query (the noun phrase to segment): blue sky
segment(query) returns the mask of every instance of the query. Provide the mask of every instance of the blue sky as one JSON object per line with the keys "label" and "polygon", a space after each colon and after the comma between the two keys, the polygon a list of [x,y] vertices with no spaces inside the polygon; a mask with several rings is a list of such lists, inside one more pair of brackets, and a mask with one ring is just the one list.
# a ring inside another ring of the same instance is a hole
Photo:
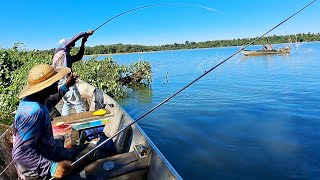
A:
{"label": "blue sky", "polygon": [[[63,38],[70,38],[78,32],[94,29],[105,21],[111,17],[129,9],[145,5],[159,3],[190,3],[209,7],[224,12],[220,13],[199,8],[187,6],[163,6],[140,10],[120,17],[102,27],[92,36],[88,40],[87,45],[91,46],[103,44],[112,44],[119,43],[132,44],[155,45],[174,43],[182,43],[188,40],[197,42],[201,41],[238,38],[253,37],[259,36],[280,22],[311,1],[311,0],[210,0],[178,0],[174,1],[164,0],[154,0],[150,1],[142,0],[103,0],[57,0],[53,1],[45,0],[30,0],[26,1],[20,0],[3,0],[1,3],[1,9],[0,14],[1,18],[0,43],[0,47],[12,47],[13,43],[17,42],[21,42],[25,43],[27,49],[48,49],[56,47],[58,41]],[[281,26],[270,34],[282,35],[298,33],[316,33],[320,32],[320,1],[317,1],[311,6]]]}

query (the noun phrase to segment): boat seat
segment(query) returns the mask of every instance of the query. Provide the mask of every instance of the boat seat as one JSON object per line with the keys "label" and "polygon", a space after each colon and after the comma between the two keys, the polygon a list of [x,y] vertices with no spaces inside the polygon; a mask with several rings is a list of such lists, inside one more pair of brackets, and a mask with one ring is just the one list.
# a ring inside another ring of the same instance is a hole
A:
{"label": "boat seat", "polygon": [[[94,180],[111,179],[146,179],[147,177],[148,169],[148,165],[149,163],[147,162],[149,158],[145,157],[146,158],[139,158],[134,151],[132,152],[124,153],[98,160],[85,167],[85,173],[86,179]],[[109,171],[108,168],[108,164],[112,164],[110,165],[112,166],[109,165]]]}
{"label": "boat seat", "polygon": [[[118,153],[120,154],[122,153],[129,152],[131,143],[132,141],[133,134],[132,127],[128,127],[128,128],[119,134],[116,138],[114,142]],[[125,119],[126,118],[121,117],[121,120],[119,126],[118,131],[122,129],[122,128],[126,126]]]}
{"label": "boat seat", "polygon": [[100,89],[96,88],[95,89],[93,95],[94,95],[95,109],[101,109],[105,108],[106,104],[105,105],[103,93]]}

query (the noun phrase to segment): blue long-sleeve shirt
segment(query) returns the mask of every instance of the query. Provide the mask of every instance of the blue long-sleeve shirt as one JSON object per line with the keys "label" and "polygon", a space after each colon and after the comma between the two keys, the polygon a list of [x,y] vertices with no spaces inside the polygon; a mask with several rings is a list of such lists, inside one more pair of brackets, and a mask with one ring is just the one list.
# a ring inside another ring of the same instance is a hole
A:
{"label": "blue long-sleeve shirt", "polygon": [[[12,157],[17,167],[22,167],[22,171],[32,171],[37,173],[41,177],[45,177],[49,175],[50,169],[57,157],[54,157],[57,151],[61,151],[61,147],[57,147],[53,137],[51,122],[49,115],[49,110],[60,101],[63,96],[68,90],[65,84],[59,88],[59,92],[49,97],[45,105],[42,104],[27,97],[24,98],[20,103],[15,116],[13,130],[14,136],[14,140],[12,153]],[[20,170],[20,173],[25,173]]]}

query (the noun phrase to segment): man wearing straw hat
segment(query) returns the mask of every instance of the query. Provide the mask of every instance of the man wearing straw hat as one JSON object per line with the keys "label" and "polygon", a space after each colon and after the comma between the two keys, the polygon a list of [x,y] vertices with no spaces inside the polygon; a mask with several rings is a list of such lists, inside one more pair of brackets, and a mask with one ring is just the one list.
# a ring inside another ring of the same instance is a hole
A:
{"label": "man wearing straw hat", "polygon": [[[68,40],[63,39],[59,41],[60,46],[56,49],[52,65],[54,68],[65,67],[72,69],[72,64],[82,59],[84,53],[85,41],[86,43],[88,37],[93,34],[93,33],[92,29],[87,32],[82,32],[76,35],[72,38]],[[77,113],[86,111],[85,110],[83,100],[82,100],[79,92],[77,88],[77,86],[73,85],[75,86],[70,87],[70,90],[63,98],[64,103],[61,114],[63,116],[69,115],[70,111],[71,108],[74,107]],[[82,38],[81,46],[80,47],[79,51],[76,55],[72,56],[70,54],[71,49],[74,47],[76,42],[81,39]],[[59,86],[63,84],[66,80],[62,80],[59,82]]]}
{"label": "man wearing straw hat", "polygon": [[50,108],[58,103],[58,102],[68,90],[68,88],[75,84],[77,76],[72,74],[68,77],[65,84],[58,89],[57,87],[58,81],[66,76],[71,72],[70,68],[62,67],[57,71],[51,66],[47,64],[38,64],[30,70],[27,78],[28,83],[24,89],[19,93],[19,98],[23,98],[20,103],[15,116],[13,130],[14,135],[13,138],[13,145],[12,156],[20,179],[35,179],[53,176],[56,178],[60,178],[71,172],[72,169],[70,161],[75,159],[82,149],[78,148],[66,149],[62,146],[59,146],[53,138],[51,122],[49,115]]}

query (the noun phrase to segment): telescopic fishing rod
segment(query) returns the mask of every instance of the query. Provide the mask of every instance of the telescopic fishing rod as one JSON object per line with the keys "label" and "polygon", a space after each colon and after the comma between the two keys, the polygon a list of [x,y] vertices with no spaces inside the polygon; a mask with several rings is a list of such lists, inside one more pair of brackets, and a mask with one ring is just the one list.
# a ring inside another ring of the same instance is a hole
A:
{"label": "telescopic fishing rod", "polygon": [[[78,163],[83,159],[89,155],[94,151],[110,140],[115,137],[126,129],[132,125],[136,123],[149,114],[174,97],[181,92],[187,88],[206,75],[227,61],[255,42],[263,37],[293,17],[298,14],[305,9],[318,0],[313,0],[302,8],[278,24],[262,35],[253,40],[245,46],[241,48],[233,54],[213,67],[206,71],[194,80],[179,90],[169,97],[164,100],[135,120],[130,123],[126,126],[107,139],[105,140],[94,148],[78,159],[71,164],[71,166],[75,166]],[[115,16],[98,27],[96,30],[108,22],[117,17],[121,15],[116,15],[118,16]],[[132,11],[128,10],[130,11],[126,11],[127,13]],[[124,14],[126,13],[121,13]],[[55,178],[50,178],[53,179]]]}

